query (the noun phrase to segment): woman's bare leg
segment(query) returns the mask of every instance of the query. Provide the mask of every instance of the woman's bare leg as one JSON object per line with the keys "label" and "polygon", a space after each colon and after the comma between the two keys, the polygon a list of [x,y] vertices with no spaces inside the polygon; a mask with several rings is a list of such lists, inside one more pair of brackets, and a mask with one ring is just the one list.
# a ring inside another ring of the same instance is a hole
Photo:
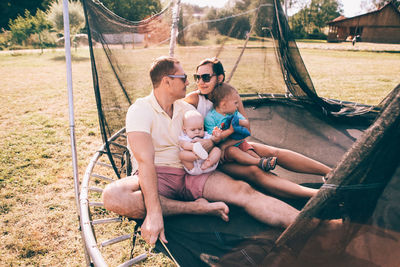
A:
{"label": "woman's bare leg", "polygon": [[324,164],[303,155],[296,152],[290,150],[277,148],[258,143],[249,142],[254,148],[257,154],[262,157],[269,157],[273,156],[277,157],[277,164],[284,168],[295,172],[313,174],[320,175],[324,176],[328,174],[332,169]]}
{"label": "woman's bare leg", "polygon": [[316,189],[305,187],[295,183],[283,178],[262,170],[256,166],[250,166],[242,165],[235,163],[226,163],[219,167],[219,169],[231,176],[240,179],[242,179],[258,186],[275,195],[283,197],[294,198],[308,198],[313,196],[319,191]]}

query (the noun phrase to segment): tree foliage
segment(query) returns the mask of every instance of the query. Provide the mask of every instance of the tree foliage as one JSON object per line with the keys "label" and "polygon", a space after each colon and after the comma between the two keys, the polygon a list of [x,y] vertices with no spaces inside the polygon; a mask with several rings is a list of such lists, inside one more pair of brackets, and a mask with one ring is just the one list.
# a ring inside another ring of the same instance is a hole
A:
{"label": "tree foliage", "polygon": [[362,5],[367,6],[368,6],[368,11],[372,11],[378,9],[382,7],[390,2],[394,2],[393,3],[397,8],[400,12],[400,0],[364,0],[366,1],[362,1]]}
{"label": "tree foliage", "polygon": [[[68,7],[70,28],[71,35],[77,34],[85,25],[85,19],[82,6],[80,2],[76,1],[69,1]],[[63,5],[62,1],[57,1],[52,3],[47,12],[47,16],[48,20],[52,23],[53,28],[60,33],[62,33],[64,29],[63,12]]]}
{"label": "tree foliage", "polygon": [[339,16],[343,12],[342,7],[338,0],[311,0],[311,2],[309,3],[297,13],[291,17],[290,22],[292,30],[297,38],[306,38],[315,36],[316,37],[322,37],[322,30],[326,25],[326,23],[334,19]]}
{"label": "tree foliage", "polygon": [[236,12],[233,10],[229,10],[223,9],[225,10],[212,10],[207,14],[207,18],[211,20],[220,18],[224,18],[228,17],[226,20],[210,23],[210,27],[217,29],[220,34],[239,39],[243,39],[246,37],[246,33],[250,31],[250,23],[247,17],[243,17],[239,16],[235,17],[230,17]]}
{"label": "tree foliage", "polygon": [[30,14],[35,14],[39,10],[46,11],[48,7],[53,0],[17,0],[19,1],[11,0],[0,0],[0,29],[3,28],[9,31],[9,20],[15,20],[18,16],[20,17],[25,15],[25,10],[29,10]]}
{"label": "tree foliage", "polygon": [[40,34],[45,30],[51,27],[50,23],[47,21],[45,13],[41,10],[37,10],[36,15],[32,16],[29,10],[25,10],[25,13],[23,17],[19,15],[17,17],[15,20],[10,20],[9,26],[11,33],[11,39],[14,43],[22,45],[32,34],[39,34],[39,40],[40,38]]}
{"label": "tree foliage", "polygon": [[116,14],[128,20],[135,21],[139,21],[144,19],[148,17],[161,11],[161,4],[159,0],[117,0],[119,1],[113,0],[102,0],[102,3],[109,9]]}
{"label": "tree foliage", "polygon": [[217,29],[220,34],[239,39],[245,39],[247,34],[250,30],[251,26],[251,22],[247,16],[240,16],[232,17],[232,15],[237,14],[249,9],[254,6],[255,2],[251,0],[243,0],[239,1],[236,1],[234,7],[227,9],[210,9],[207,15],[207,19],[212,20],[220,18],[227,18],[227,19],[213,23],[211,22],[209,27]]}

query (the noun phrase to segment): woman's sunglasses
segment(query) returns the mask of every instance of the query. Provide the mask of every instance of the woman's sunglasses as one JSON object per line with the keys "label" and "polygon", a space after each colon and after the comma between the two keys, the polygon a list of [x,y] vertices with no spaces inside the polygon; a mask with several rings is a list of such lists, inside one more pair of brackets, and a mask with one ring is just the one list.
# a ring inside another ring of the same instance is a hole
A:
{"label": "woman's sunglasses", "polygon": [[185,74],[183,75],[166,75],[169,77],[174,78],[178,78],[183,79],[181,80],[185,83],[187,79],[187,75]]}
{"label": "woman's sunglasses", "polygon": [[194,74],[194,79],[196,82],[201,80],[199,79],[202,79],[204,83],[205,82],[210,82],[211,78],[217,74],[214,73],[212,74],[201,74],[203,75]]}

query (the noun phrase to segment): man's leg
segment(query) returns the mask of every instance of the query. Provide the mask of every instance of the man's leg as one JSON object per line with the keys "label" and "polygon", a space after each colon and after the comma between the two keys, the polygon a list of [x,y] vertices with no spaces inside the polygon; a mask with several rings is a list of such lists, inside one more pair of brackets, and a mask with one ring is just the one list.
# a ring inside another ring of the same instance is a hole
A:
{"label": "man's leg", "polygon": [[269,157],[273,156],[277,157],[277,164],[282,167],[289,170],[301,173],[315,174],[324,176],[330,172],[331,168],[322,163],[319,162],[303,155],[293,151],[285,149],[282,149],[258,143],[249,142],[254,148],[257,154],[262,157]]}
{"label": "man's leg", "polygon": [[203,195],[208,201],[221,201],[243,207],[250,215],[264,223],[275,226],[285,227],[289,226],[295,219],[299,212],[299,211],[284,202],[269,196],[262,194],[243,181],[235,180],[223,173],[219,172],[213,172],[208,178],[204,186]]}
{"label": "man's leg", "polygon": [[299,198],[297,197],[305,198],[314,196],[319,190],[316,189],[305,187],[273,174],[269,172],[265,172],[256,166],[247,166],[234,163],[226,163],[219,167],[220,171],[221,170],[235,178],[242,179],[260,187],[273,194],[281,197],[294,198],[292,197]]}
{"label": "man's leg", "polygon": [[[120,215],[138,219],[144,218],[146,212],[142,193],[139,188],[138,177],[136,176],[131,176],[116,181],[108,185],[103,192],[103,200],[105,208]],[[206,214],[220,217],[227,222],[229,209],[225,203],[221,202],[215,202],[211,203],[202,198],[195,201],[187,202],[173,200],[160,196],[160,200],[164,216],[180,214]]]}

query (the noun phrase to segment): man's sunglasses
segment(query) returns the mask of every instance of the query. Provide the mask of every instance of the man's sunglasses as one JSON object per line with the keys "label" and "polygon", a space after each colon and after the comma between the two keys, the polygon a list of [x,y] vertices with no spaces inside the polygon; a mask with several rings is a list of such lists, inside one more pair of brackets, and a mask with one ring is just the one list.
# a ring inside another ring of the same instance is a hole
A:
{"label": "man's sunglasses", "polygon": [[183,75],[166,75],[169,77],[174,78],[178,78],[183,79],[181,80],[185,83],[187,79],[187,75],[185,74]]}
{"label": "man's sunglasses", "polygon": [[210,81],[212,77],[213,76],[217,75],[215,73],[213,74],[201,74],[203,75],[194,74],[194,79],[196,82],[200,80],[201,78],[203,81],[204,82],[210,82]]}

